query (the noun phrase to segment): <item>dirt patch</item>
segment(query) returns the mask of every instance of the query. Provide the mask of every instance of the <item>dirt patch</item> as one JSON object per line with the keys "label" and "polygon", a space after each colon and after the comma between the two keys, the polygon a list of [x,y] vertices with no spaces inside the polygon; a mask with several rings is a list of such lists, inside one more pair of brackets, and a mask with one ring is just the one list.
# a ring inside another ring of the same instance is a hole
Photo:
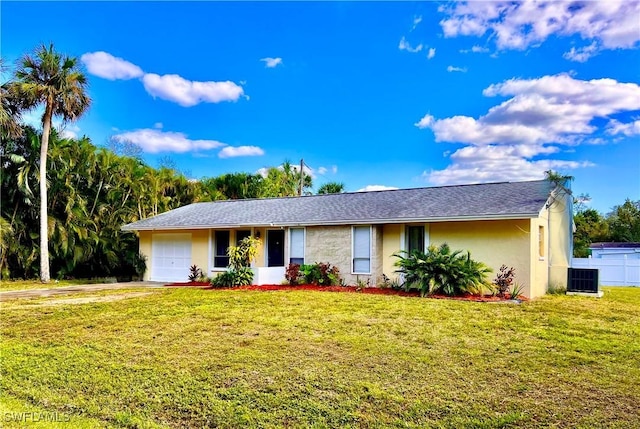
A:
{"label": "dirt patch", "polygon": [[114,294],[110,295],[96,296],[60,299],[54,299],[32,304],[32,306],[37,307],[51,306],[70,305],[104,302],[111,302],[125,299],[145,296],[153,294],[153,292],[132,292],[130,293]]}

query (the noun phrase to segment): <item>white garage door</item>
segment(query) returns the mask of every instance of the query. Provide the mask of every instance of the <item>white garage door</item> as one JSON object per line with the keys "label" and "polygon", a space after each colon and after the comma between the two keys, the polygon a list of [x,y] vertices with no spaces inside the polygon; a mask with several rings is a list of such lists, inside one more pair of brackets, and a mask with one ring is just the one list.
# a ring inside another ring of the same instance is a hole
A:
{"label": "white garage door", "polygon": [[191,262],[191,234],[153,234],[152,239],[152,251],[151,272],[150,279],[154,281],[161,281],[184,282],[188,281],[189,269]]}

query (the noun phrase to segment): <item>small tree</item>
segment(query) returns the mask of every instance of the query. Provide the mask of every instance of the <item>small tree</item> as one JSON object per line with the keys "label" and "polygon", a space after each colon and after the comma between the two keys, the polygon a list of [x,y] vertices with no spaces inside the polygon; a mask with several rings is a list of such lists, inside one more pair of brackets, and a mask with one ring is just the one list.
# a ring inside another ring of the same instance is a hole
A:
{"label": "small tree", "polygon": [[241,240],[237,246],[230,246],[227,252],[229,256],[229,266],[233,269],[238,269],[250,267],[251,263],[255,260],[261,243],[259,239],[249,236]]}
{"label": "small tree", "polygon": [[253,280],[253,272],[250,267],[251,263],[255,260],[261,243],[259,239],[252,237],[246,237],[239,242],[238,246],[230,246],[227,251],[229,258],[229,267],[228,271],[220,274],[211,281],[212,285],[216,287],[230,287],[250,285]]}

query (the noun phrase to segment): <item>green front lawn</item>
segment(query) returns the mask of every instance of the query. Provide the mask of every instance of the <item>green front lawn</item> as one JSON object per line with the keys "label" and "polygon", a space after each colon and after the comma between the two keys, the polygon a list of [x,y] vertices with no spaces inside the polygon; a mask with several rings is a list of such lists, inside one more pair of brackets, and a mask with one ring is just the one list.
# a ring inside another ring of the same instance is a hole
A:
{"label": "green front lawn", "polygon": [[167,289],[119,301],[35,307],[26,300],[3,305],[1,318],[2,410],[21,411],[25,408],[70,414],[71,422],[86,427],[304,427],[567,427],[640,427],[640,288],[608,288],[603,299],[551,296],[521,305],[480,303],[360,294],[299,291],[274,292]]}
{"label": "green front lawn", "polygon": [[101,283],[105,282],[105,279],[75,279],[73,280],[52,280],[48,283],[43,283],[38,280],[4,280],[0,281],[0,292],[7,291],[22,290],[45,289],[59,288],[63,287],[80,285]]}

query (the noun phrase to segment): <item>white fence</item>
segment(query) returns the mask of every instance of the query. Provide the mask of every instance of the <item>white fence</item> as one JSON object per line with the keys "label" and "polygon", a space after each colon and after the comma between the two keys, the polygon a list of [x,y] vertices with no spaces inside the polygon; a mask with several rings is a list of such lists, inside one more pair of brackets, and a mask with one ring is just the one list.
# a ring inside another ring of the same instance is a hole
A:
{"label": "white fence", "polygon": [[640,287],[640,259],[635,259],[627,258],[625,254],[624,257],[616,258],[617,259],[609,258],[604,259],[600,258],[572,258],[572,268],[588,268],[599,269],[599,283],[604,286],[635,286]]}

